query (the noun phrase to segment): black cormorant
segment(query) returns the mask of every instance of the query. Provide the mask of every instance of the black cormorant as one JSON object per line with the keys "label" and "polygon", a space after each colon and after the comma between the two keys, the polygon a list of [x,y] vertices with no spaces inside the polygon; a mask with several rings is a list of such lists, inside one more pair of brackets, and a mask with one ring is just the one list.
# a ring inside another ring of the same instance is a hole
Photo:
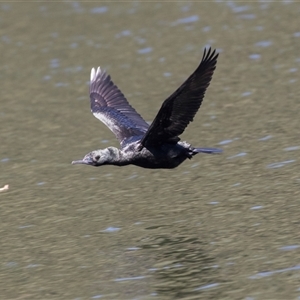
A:
{"label": "black cormorant", "polygon": [[93,115],[101,121],[115,134],[121,145],[120,149],[113,147],[93,151],[84,156],[82,160],[73,161],[72,164],[84,164],[93,166],[112,165],[123,166],[132,164],[140,167],[149,168],[175,168],[188,158],[190,159],[198,153],[221,153],[222,149],[212,148],[196,148],[185,142],[180,140],[179,136],[183,133],[188,124],[192,121],[202,102],[206,90],[209,85],[216,66],[218,55],[215,50],[212,52],[210,47],[207,52],[205,48],[201,62],[192,75],[170,96],[164,101],[156,117],[150,126],[135,110],[128,102],[123,94],[112,81],[109,75],[99,67],[91,70],[90,94],[91,108]]}

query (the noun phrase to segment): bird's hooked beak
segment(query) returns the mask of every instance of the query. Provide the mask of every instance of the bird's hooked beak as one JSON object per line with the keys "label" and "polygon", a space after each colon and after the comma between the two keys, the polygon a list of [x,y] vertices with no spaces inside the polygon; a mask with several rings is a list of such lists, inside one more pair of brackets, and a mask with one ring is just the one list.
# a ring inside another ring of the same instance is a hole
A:
{"label": "bird's hooked beak", "polygon": [[91,157],[87,157],[87,156],[85,157],[81,160],[72,161],[71,165],[72,163],[72,165],[76,164],[80,164],[93,165],[93,161]]}

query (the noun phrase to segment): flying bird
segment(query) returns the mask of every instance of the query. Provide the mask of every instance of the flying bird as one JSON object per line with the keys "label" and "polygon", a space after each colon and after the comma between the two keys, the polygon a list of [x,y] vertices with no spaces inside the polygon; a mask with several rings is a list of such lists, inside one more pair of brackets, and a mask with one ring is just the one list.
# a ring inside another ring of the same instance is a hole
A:
{"label": "flying bird", "polygon": [[216,148],[203,148],[193,147],[188,143],[180,140],[179,136],[183,133],[188,124],[192,121],[200,106],[203,100],[206,90],[209,85],[216,66],[218,55],[215,49],[213,52],[210,47],[207,51],[205,48],[202,59],[199,65],[192,75],[171,95],[164,101],[153,122],[149,125],[136,111],[128,102],[124,95],[113,82],[108,74],[99,67],[91,70],[90,83],[90,96],[91,110],[94,116],[104,123],[115,135],[121,145],[120,149],[113,147],[93,151],[85,155],[82,160],[73,161],[72,164],[84,164],[92,166],[112,165],[123,166],[132,164],[140,167],[153,169],[160,168],[164,168],[168,169],[175,168],[188,158],[189,160],[195,155],[199,153],[206,153],[210,154],[219,153],[223,150]]}

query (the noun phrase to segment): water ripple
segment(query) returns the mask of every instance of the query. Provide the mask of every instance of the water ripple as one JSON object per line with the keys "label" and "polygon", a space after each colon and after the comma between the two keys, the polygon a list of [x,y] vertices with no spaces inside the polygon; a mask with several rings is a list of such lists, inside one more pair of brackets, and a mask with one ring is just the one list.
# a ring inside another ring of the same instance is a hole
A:
{"label": "water ripple", "polygon": [[274,163],[267,165],[267,168],[279,168],[285,166],[287,164],[295,162],[295,160],[289,160],[285,161]]}
{"label": "water ripple", "polygon": [[257,140],[260,141],[264,141],[268,140],[272,138],[272,135],[268,135],[268,136],[263,137]]}
{"label": "water ripple", "polygon": [[258,42],[254,45],[256,46],[261,47],[268,47],[272,45],[273,44],[272,41],[266,40]]}
{"label": "water ripple", "polygon": [[114,36],[117,38],[120,38],[122,36],[130,36],[131,35],[131,31],[129,30],[124,30]]}
{"label": "water ripple", "polygon": [[239,153],[235,155],[228,157],[226,158],[229,159],[240,157],[247,155],[247,153],[246,152],[242,152],[240,153]]}
{"label": "water ripple", "polygon": [[191,23],[195,22],[199,20],[199,16],[197,15],[194,15],[184,18],[179,19],[172,23],[172,25],[184,24]]}
{"label": "water ripple", "polygon": [[229,140],[224,140],[220,142],[219,141],[219,145],[225,145],[230,143],[233,142],[233,139],[227,139]]}
{"label": "water ripple", "polygon": [[52,59],[50,62],[50,67],[53,68],[58,68],[60,64],[59,59]]}
{"label": "water ripple", "polygon": [[117,278],[113,281],[118,282],[124,281],[135,280],[143,279],[146,277],[144,276],[138,276],[134,277],[121,278]]}
{"label": "water ripple", "polygon": [[216,205],[220,203],[217,201],[211,201],[213,202],[210,202],[207,204]]}
{"label": "water ripple", "polygon": [[284,246],[279,248],[279,250],[285,251],[289,251],[294,250],[300,248],[300,245],[291,245],[289,246]]}
{"label": "water ripple", "polygon": [[20,229],[24,229],[29,228],[35,226],[33,225],[25,225],[17,227]]}
{"label": "water ripple", "polygon": [[219,286],[219,283],[211,283],[213,284],[208,284],[195,289],[193,290],[196,291],[204,290],[212,288]]}
{"label": "water ripple", "polygon": [[249,58],[252,60],[257,60],[261,58],[261,55],[259,54],[253,54],[249,55]]}
{"label": "water ripple", "polygon": [[96,14],[100,14],[104,13],[108,11],[108,7],[104,6],[100,6],[102,7],[95,7],[90,10],[91,13]]}
{"label": "water ripple", "polygon": [[234,13],[238,13],[243,12],[249,10],[249,6],[245,5],[243,6],[232,6],[232,10]]}
{"label": "water ripple", "polygon": [[119,231],[121,228],[115,227],[110,227],[106,228],[107,229],[100,231],[103,232],[109,232],[107,233],[115,232]]}
{"label": "water ripple", "polygon": [[242,96],[245,96],[243,97],[251,95],[253,93],[249,91],[242,93]]}
{"label": "water ripple", "polygon": [[300,146],[291,146],[293,147],[288,147],[283,150],[287,151],[292,151],[299,150],[300,148]]}
{"label": "water ripple", "polygon": [[152,52],[153,48],[152,50],[152,47],[147,47],[145,48],[139,49],[138,52],[140,54],[144,54]]}
{"label": "water ripple", "polygon": [[294,271],[300,271],[300,265],[296,265],[296,266],[288,268],[282,269],[271,271],[260,272],[256,274],[249,277],[251,279],[260,279],[266,277],[271,276],[275,274],[287,272]]}
{"label": "water ripple", "polygon": [[169,72],[166,72],[162,74],[166,77],[169,77],[173,74]]}
{"label": "water ripple", "polygon": [[239,15],[239,17],[240,19],[251,20],[256,18],[256,15],[254,14],[241,14],[243,15]]}
{"label": "water ripple", "polygon": [[130,247],[126,249],[126,250],[130,251],[134,251],[142,249],[138,247]]}
{"label": "water ripple", "polygon": [[262,206],[254,206],[249,209],[254,210],[262,209],[264,207]]}
{"label": "water ripple", "polygon": [[292,35],[295,37],[300,37],[300,32],[296,32]]}

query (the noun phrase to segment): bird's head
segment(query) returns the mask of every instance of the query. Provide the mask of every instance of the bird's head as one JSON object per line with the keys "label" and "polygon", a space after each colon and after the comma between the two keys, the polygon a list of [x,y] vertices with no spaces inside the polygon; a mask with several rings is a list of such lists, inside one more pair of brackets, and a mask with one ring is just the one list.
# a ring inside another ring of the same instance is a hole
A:
{"label": "bird's head", "polygon": [[82,160],[72,161],[72,164],[84,164],[93,166],[97,167],[106,164],[108,160],[107,153],[106,149],[102,150],[96,150],[86,154]]}

